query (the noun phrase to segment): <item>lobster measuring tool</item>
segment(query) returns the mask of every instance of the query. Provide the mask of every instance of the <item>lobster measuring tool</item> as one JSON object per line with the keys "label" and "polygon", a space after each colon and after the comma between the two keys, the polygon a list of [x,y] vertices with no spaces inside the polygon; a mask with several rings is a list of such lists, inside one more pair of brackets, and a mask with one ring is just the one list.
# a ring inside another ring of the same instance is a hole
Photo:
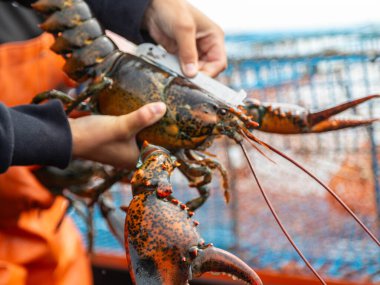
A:
{"label": "lobster measuring tool", "polygon": [[[199,72],[196,76],[192,78],[187,78],[192,82],[201,88],[205,90],[210,93],[210,95],[222,101],[234,106],[243,105],[243,101],[246,97],[246,93],[244,90],[236,91],[230,88],[205,74]],[[146,60],[151,63],[164,69],[172,73],[175,73],[181,76],[186,77],[183,73],[180,66],[178,58],[176,56],[169,53],[164,49],[160,46],[148,43],[145,43],[138,46],[135,52],[136,55]]]}

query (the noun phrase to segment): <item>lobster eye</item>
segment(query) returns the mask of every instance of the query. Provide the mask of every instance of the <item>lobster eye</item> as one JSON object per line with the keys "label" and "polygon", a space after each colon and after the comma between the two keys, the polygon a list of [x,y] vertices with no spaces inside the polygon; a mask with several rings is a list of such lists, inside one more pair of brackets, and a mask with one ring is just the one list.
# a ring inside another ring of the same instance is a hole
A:
{"label": "lobster eye", "polygon": [[219,109],[217,113],[222,116],[225,116],[227,114],[227,110],[225,109]]}

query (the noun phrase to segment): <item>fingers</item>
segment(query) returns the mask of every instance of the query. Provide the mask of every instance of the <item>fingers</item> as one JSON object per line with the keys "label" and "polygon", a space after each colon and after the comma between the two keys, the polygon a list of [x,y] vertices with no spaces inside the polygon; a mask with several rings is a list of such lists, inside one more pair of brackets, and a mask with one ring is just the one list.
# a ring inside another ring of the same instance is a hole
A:
{"label": "fingers", "polygon": [[193,6],[189,4],[190,10],[195,20],[197,27],[197,45],[199,52],[199,70],[213,77],[217,76],[221,72],[227,67],[227,56],[225,48],[224,32],[220,27],[200,11]]}
{"label": "fingers", "polygon": [[151,103],[144,106],[134,112],[131,113],[122,117],[124,126],[127,132],[133,135],[139,132],[143,129],[153,124],[162,118],[166,111],[166,105],[160,101],[155,103]]}
{"label": "fingers", "polygon": [[197,74],[198,70],[198,53],[196,43],[196,28],[193,18],[189,17],[184,19],[179,23],[176,26],[174,30],[174,35],[178,48],[178,54],[180,61],[182,70],[185,75],[189,77],[193,77]]}
{"label": "fingers", "polygon": [[143,24],[148,30],[151,37],[159,44],[165,47],[169,52],[173,53],[178,52],[178,54],[182,70],[185,75],[191,77],[195,76],[198,70],[198,55],[196,43],[196,23],[186,1],[184,0],[152,0],[148,7],[144,17]]}
{"label": "fingers", "polygon": [[199,62],[199,70],[208,75],[212,77],[216,76],[221,72],[226,69],[227,65],[227,61],[226,52],[223,45],[217,43],[222,41],[224,40],[215,40],[215,45],[214,45],[209,49],[207,54],[203,56],[202,57]]}
{"label": "fingers", "polygon": [[165,48],[165,50],[172,54],[176,54],[178,50],[178,48],[177,44],[174,40],[162,33],[157,36],[153,36],[152,34],[152,37],[154,40]]}
{"label": "fingers", "polygon": [[226,64],[224,62],[220,61],[218,62],[205,62],[200,69],[200,71],[210,76],[211,77],[215,77],[221,73],[226,68]]}

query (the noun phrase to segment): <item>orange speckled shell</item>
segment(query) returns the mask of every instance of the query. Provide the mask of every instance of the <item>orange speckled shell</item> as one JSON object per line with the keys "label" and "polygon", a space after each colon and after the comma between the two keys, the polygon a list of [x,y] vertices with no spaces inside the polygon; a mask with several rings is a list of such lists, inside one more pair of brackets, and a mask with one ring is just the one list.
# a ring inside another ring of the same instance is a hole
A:
{"label": "orange speckled shell", "polygon": [[[190,247],[196,246],[201,242],[201,238],[197,232],[194,224],[187,211],[182,209],[178,206],[166,200],[157,198],[155,192],[151,191],[134,196],[128,209],[125,227],[126,233],[126,247],[130,253],[133,273],[137,284],[156,284],[175,285],[186,284],[189,277],[190,260],[189,251]],[[187,261],[182,261],[184,257]]]}
{"label": "orange speckled shell", "polygon": [[287,134],[293,134],[302,133],[305,127],[305,123],[298,118],[299,117],[291,116],[282,117],[273,113],[267,112],[263,117],[259,128],[261,131],[274,133]]}

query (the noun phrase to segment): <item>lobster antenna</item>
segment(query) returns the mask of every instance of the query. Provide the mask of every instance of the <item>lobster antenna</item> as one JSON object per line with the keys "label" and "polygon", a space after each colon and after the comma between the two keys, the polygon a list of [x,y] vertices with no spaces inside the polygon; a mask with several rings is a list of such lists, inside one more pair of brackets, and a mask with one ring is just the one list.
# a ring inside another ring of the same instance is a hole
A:
{"label": "lobster antenna", "polygon": [[355,214],[331,188],[329,187],[313,174],[294,160],[275,148],[268,144],[260,140],[251,134],[248,130],[244,130],[244,134],[249,138],[253,140],[259,144],[264,146],[266,147],[280,156],[284,158],[296,166],[312,178],[334,197],[336,201],[338,201],[341,206],[350,214],[361,227],[371,238],[378,246],[380,246],[380,242]]}
{"label": "lobster antenna", "polygon": [[293,240],[283,225],[278,216],[264,189],[262,187],[260,183],[253,167],[253,165],[244,146],[242,142],[239,143],[248,162],[250,168],[257,184],[263,197],[269,208],[277,223],[286,237],[298,254],[300,256],[307,266],[319,280],[322,284],[326,285],[327,284],[313,267],[302,253]]}
{"label": "lobster antenna", "polygon": [[[250,140],[248,140],[248,143],[254,148],[264,157],[270,161],[275,164],[278,164],[273,160],[266,154],[257,146]],[[248,139],[250,139],[244,134],[246,133],[241,133],[242,135]]]}

